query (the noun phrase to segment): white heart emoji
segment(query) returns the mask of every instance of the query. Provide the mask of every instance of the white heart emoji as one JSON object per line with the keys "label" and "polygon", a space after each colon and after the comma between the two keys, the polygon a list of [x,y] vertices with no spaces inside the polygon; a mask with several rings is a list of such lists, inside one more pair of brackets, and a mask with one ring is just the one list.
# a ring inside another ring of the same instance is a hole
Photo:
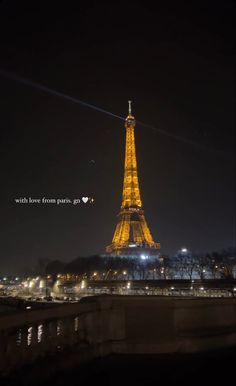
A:
{"label": "white heart emoji", "polygon": [[82,197],[82,200],[85,204],[88,200],[88,197]]}

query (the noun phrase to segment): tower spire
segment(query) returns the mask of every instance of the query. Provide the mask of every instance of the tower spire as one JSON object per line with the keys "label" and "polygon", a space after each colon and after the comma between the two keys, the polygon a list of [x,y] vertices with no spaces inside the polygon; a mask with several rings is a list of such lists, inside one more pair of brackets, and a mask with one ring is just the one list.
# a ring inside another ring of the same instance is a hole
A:
{"label": "tower spire", "polygon": [[131,109],[131,105],[132,101],[130,100],[128,101],[129,107],[129,116],[133,115],[132,114]]}

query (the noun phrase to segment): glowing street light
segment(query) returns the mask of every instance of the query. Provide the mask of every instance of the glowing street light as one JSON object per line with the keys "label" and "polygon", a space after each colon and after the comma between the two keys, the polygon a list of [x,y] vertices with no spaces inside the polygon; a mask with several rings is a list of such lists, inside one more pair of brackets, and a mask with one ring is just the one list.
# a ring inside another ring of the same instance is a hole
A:
{"label": "glowing street light", "polygon": [[28,288],[32,288],[34,285],[35,284],[33,280],[30,281],[28,286],[30,287]]}
{"label": "glowing street light", "polygon": [[84,280],[82,280],[81,283],[81,289],[85,289],[86,285],[86,281]]}
{"label": "glowing street light", "polygon": [[45,281],[44,280],[40,280],[39,287],[41,289],[45,287]]}

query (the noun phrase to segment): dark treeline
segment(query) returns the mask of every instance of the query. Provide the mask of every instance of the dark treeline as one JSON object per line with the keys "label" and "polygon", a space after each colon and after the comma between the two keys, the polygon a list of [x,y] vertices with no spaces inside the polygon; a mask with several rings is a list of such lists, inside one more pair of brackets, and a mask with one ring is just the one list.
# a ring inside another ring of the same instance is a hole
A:
{"label": "dark treeline", "polygon": [[214,252],[200,255],[196,255],[185,253],[180,253],[173,257],[165,256],[158,258],[152,258],[145,260],[138,258],[130,258],[103,256],[97,255],[86,257],[79,257],[69,263],[67,263],[57,260],[48,262],[45,268],[45,274],[50,274],[55,275],[59,273],[67,273],[90,277],[90,278],[107,280],[124,278],[127,279],[172,279],[176,278],[181,279],[187,279],[198,278],[202,279],[209,278],[217,279],[215,278],[229,279],[234,277],[236,268],[236,249],[231,247],[218,252]]}

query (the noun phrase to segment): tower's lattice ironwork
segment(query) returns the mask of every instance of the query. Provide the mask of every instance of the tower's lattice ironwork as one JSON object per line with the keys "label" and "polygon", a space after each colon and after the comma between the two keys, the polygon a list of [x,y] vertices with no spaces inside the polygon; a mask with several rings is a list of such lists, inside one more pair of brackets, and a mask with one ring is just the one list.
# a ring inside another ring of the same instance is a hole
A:
{"label": "tower's lattice ironwork", "polygon": [[135,125],[135,119],[132,115],[131,110],[131,101],[129,101],[129,112],[125,121],[126,135],[125,163],[124,168],[124,172],[123,189],[121,210],[118,216],[118,221],[112,241],[111,245],[106,248],[106,252],[115,255],[126,255],[153,254],[151,255],[157,254],[160,248],[160,244],[154,241],[145,219],[140,193],[138,178],[134,131]]}

